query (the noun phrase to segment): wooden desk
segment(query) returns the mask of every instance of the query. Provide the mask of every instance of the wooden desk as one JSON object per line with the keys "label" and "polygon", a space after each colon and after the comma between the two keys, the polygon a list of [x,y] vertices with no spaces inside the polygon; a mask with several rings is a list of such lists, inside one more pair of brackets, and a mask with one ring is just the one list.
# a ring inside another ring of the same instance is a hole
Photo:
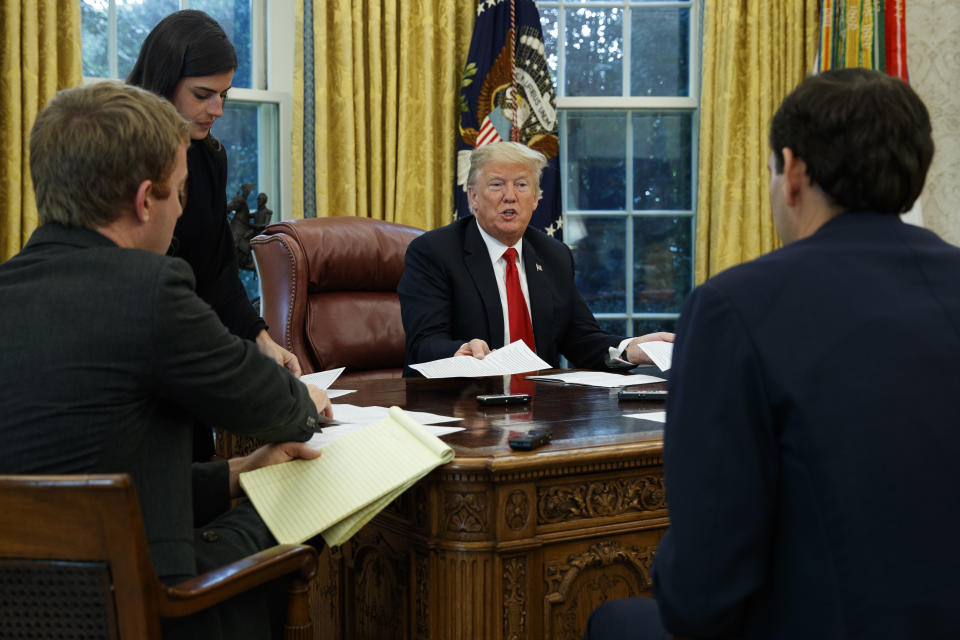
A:
{"label": "wooden desk", "polygon": [[[589,613],[603,600],[649,593],[651,561],[667,523],[662,467],[662,425],[625,417],[625,413],[662,409],[663,403],[617,403],[616,391],[513,379],[511,389],[534,394],[530,407],[477,407],[476,394],[504,392],[503,377],[468,380],[379,379],[346,385],[359,391],[338,400],[352,404],[393,406],[460,417],[466,430],[443,438],[457,451],[454,461],[438,469],[397,500],[344,546],[323,551],[312,603],[318,638],[449,640],[581,639]],[[551,429],[554,442],[532,453],[515,453],[506,445],[510,433],[535,427]]]}

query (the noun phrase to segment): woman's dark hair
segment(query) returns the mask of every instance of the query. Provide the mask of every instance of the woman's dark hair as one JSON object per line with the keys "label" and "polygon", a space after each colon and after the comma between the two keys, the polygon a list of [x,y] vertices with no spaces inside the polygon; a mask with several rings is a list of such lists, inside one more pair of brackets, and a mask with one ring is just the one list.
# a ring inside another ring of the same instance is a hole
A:
{"label": "woman's dark hair", "polygon": [[770,143],[777,173],[783,172],[784,160],[781,149],[788,148],[806,163],[808,176],[838,205],[847,211],[867,210],[882,213],[902,213],[908,211],[921,192],[934,151],[929,114],[921,99],[905,82],[878,71],[851,68],[830,71],[806,78],[783,102],[771,122]]}
{"label": "woman's dark hair", "polygon": [[175,88],[181,78],[214,75],[235,70],[238,64],[237,57],[233,46],[218,23],[204,12],[196,10],[182,10],[169,15],[159,22],[147,36],[141,48],[136,62],[126,82],[144,88],[168,99],[172,99]]}

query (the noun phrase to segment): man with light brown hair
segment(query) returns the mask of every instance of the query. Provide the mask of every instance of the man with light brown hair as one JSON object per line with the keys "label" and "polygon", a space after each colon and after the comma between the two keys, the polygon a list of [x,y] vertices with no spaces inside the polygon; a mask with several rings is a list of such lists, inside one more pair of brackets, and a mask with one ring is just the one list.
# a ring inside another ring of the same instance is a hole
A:
{"label": "man with light brown hair", "polygon": [[[39,474],[129,473],[136,487],[153,564],[160,579],[170,584],[215,568],[276,543],[249,502],[229,510],[230,498],[240,496],[238,473],[289,459],[319,455],[301,443],[313,434],[319,413],[330,414],[329,400],[322,391],[309,388],[259,352],[255,344],[231,335],[208,305],[194,294],[192,271],[185,261],[165,256],[184,196],[188,126],[170,103],[146,91],[116,83],[102,83],[61,91],[37,117],[30,138],[31,168],[41,224],[20,253],[0,266],[0,386],[5,390],[0,399],[0,473]],[[164,627],[165,637],[265,638],[276,628],[272,598],[255,593]],[[191,466],[193,430],[223,426],[274,444],[245,457]]]}

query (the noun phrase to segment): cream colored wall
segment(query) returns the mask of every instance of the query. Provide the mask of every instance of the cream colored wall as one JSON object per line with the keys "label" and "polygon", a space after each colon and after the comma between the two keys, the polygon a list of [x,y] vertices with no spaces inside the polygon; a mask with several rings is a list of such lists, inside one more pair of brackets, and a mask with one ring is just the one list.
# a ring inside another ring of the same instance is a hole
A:
{"label": "cream colored wall", "polygon": [[960,245],[960,3],[955,0],[908,0],[907,5],[907,41],[908,69],[911,84],[924,100],[931,114],[936,151],[921,200],[923,224],[951,243]]}

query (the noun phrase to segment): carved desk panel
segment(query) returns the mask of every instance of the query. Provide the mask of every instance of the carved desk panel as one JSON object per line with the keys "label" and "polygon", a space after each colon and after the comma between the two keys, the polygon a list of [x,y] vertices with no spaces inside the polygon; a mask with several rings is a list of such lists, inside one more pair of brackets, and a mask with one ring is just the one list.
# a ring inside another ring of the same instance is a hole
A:
{"label": "carved desk panel", "polygon": [[[625,417],[629,413],[663,409],[662,403],[619,403],[613,390],[496,377],[476,380],[381,380],[350,384],[359,391],[343,399],[351,404],[393,406],[460,417],[465,430],[443,438],[456,450],[456,458],[414,486],[343,546],[322,552],[320,578],[315,582],[312,602],[318,638],[432,640],[481,639],[504,640],[581,639],[589,613],[604,600],[649,593],[651,564],[656,546],[668,523],[662,472],[662,424]],[[542,427],[552,430],[553,442],[533,452],[515,453],[506,444],[511,434]],[[526,407],[477,407],[475,395],[508,391],[531,393],[534,401]]]}

